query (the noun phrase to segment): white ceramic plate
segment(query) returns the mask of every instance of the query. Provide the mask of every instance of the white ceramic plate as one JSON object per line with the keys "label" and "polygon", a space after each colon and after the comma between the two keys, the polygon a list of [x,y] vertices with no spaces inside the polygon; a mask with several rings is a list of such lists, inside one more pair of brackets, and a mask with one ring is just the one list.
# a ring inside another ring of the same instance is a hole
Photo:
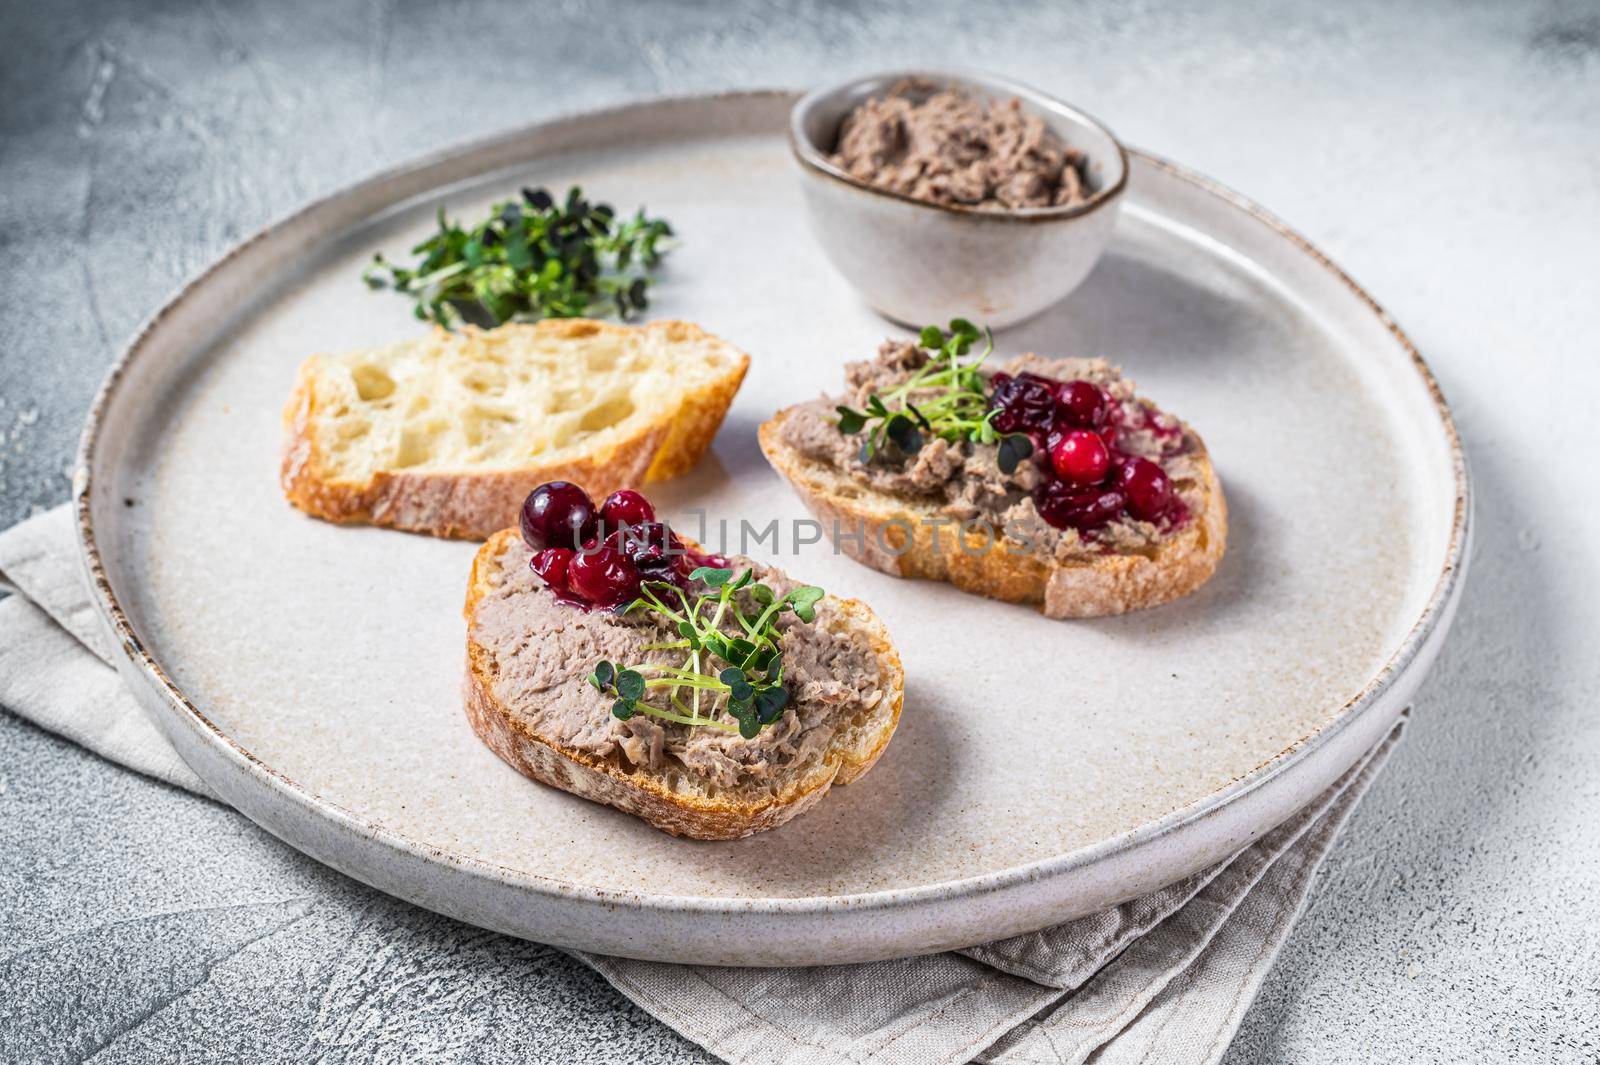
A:
{"label": "white ceramic plate", "polygon": [[[1200,594],[1157,610],[1102,621],[1062,622],[929,583],[895,581],[813,545],[793,557],[787,524],[805,513],[758,452],[754,427],[778,407],[838,385],[843,360],[867,356],[892,328],[863,308],[810,240],[782,130],[790,96],[748,94],[657,102],[556,121],[447,153],[380,176],[308,207],[235,249],[157,314],[111,374],[86,429],[77,487],[85,562],[133,690],[196,771],[247,815],[305,852],[383,890],[475,923],[542,941],[637,957],[736,964],[841,962],[932,951],[1031,930],[1149,890],[1222,858],[1290,815],[1388,729],[1436,652],[1459,587],[1470,513],[1465,467],[1448,413],[1424,365],[1390,320],[1314,249],[1242,199],[1151,157],[1135,154],[1131,189],[1109,257],[1065,305],[1000,338],[1000,353],[1105,354],[1204,434],[1226,487],[1232,519],[1228,557]],[[690,843],[518,776],[475,740],[460,709],[461,601],[473,545],[317,522],[288,507],[277,488],[279,413],[297,364],[313,351],[383,343],[419,332],[404,299],[364,289],[358,274],[373,250],[402,252],[429,229],[437,205],[470,217],[525,183],[585,189],[625,210],[644,202],[681,233],[653,312],[696,320],[751,352],[753,367],[712,453],[695,473],[651,492],[694,535],[691,506],[717,519],[784,522],[783,564],[796,574],[871,602],[899,642],[909,680],[901,728],[876,770],[789,826],[737,843]]]}

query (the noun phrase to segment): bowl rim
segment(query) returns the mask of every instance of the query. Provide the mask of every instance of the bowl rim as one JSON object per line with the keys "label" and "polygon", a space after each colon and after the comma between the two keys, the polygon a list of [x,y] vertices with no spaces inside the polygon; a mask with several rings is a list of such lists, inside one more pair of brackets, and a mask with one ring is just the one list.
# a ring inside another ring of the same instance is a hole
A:
{"label": "bowl rim", "polygon": [[[1129,154],[1120,139],[1100,120],[1067,102],[1023,82],[967,67],[901,69],[863,74],[819,86],[804,93],[792,106],[786,134],[792,154],[803,168],[871,194],[923,208],[958,216],[1012,223],[1035,223],[1082,217],[1118,200],[1126,189],[1131,169]],[[884,82],[891,85],[908,80],[920,80],[943,86],[968,86],[1017,97],[1026,107],[1072,121],[1106,137],[1115,148],[1116,179],[1080,203],[1048,207],[988,210],[966,205],[935,203],[875,185],[853,176],[832,163],[822,149],[804,132],[804,121],[822,100],[869,82]]]}

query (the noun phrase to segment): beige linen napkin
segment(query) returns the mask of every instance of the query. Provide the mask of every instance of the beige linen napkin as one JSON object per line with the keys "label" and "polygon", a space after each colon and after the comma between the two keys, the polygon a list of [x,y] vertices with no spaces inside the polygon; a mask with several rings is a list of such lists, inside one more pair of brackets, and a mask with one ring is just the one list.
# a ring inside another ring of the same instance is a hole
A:
{"label": "beige linen napkin", "polygon": [[[1314,872],[1400,736],[1403,724],[1306,809],[1225,863],[1115,908],[1042,931],[962,951],[887,962],[814,968],[739,969],[644,962],[573,952],[639,1006],[730,1063],[771,1065],[923,1065],[977,1061],[1022,1065],[1071,1063],[1214,1062],[1220,1059],[1307,898]],[[0,534],[0,586],[17,593],[0,601],[0,706],[130,768],[203,795],[215,796],[178,757],[121,686],[79,572],[70,509],[64,505]]]}

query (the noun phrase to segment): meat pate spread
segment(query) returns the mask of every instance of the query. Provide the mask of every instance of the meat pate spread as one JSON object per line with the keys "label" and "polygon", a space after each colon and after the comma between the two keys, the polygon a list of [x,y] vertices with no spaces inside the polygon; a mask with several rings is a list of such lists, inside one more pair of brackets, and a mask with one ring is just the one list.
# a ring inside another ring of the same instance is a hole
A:
{"label": "meat pate spread", "polygon": [[[781,425],[784,442],[807,457],[834,467],[874,490],[930,503],[955,522],[985,522],[1002,548],[1027,551],[1062,562],[1084,561],[1110,553],[1148,553],[1174,534],[1202,504],[1203,492],[1197,460],[1204,452],[1198,438],[1177,419],[1136,396],[1134,386],[1104,359],[1019,356],[1003,369],[1012,375],[1028,372],[1062,382],[1084,379],[1100,387],[1111,401],[1117,451],[1156,462],[1171,480],[1180,508],[1175,508],[1176,520],[1144,521],[1126,513],[1090,532],[1052,526],[1041,517],[1032,494],[1049,475],[1039,452],[1007,474],[1000,468],[996,446],[931,437],[913,456],[885,448],[863,463],[859,438],[839,431],[837,405],[862,406],[869,395],[886,392],[907,381],[929,358],[927,351],[910,342],[888,340],[874,359],[846,364],[847,395],[821,398],[795,407]],[[918,388],[906,397],[913,404],[932,397]],[[989,380],[994,373],[986,367],[979,371]]]}
{"label": "meat pate spread", "polygon": [[[470,636],[496,661],[493,695],[538,735],[601,758],[612,757],[656,773],[686,772],[723,790],[775,789],[787,770],[820,759],[838,730],[885,699],[877,657],[865,637],[840,623],[835,600],[823,598],[810,625],[790,614],[780,615],[776,622],[784,665],[784,685],[791,697],[782,717],[750,739],[709,727],[692,727],[638,713],[625,721],[611,715],[611,701],[587,682],[587,674],[597,661],[682,665],[682,652],[643,649],[646,645],[678,638],[659,615],[588,612],[563,603],[529,571],[530,550],[521,542],[510,544],[490,568],[489,591],[475,608]],[[757,578],[782,595],[797,583],[776,571],[736,557],[729,562],[738,572],[754,564]]]}
{"label": "meat pate spread", "polygon": [[1072,205],[1088,198],[1080,153],[1062,143],[1038,116],[1025,112],[1018,98],[988,104],[951,88],[932,92],[932,85],[903,81],[883,97],[870,99],[853,109],[843,120],[831,162],[855,178],[877,187],[934,204],[957,204],[993,211]]}

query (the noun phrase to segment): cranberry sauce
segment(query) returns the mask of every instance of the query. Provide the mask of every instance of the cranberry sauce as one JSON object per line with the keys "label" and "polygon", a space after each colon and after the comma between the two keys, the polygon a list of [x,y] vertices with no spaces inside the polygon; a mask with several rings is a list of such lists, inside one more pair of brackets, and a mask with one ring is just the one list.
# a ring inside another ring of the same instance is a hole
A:
{"label": "cranberry sauce", "polygon": [[644,583],[667,583],[688,590],[692,571],[702,566],[724,567],[727,559],[690,548],[657,519],[653,507],[642,494],[628,489],[614,493],[597,509],[583,488],[558,480],[538,487],[529,495],[522,508],[521,527],[524,541],[534,552],[529,567],[563,603],[582,609],[620,610],[639,596]]}
{"label": "cranberry sauce", "polygon": [[1056,528],[1077,530],[1086,539],[1115,520],[1128,517],[1171,529],[1188,521],[1189,513],[1159,462],[1126,453],[1118,445],[1124,433],[1148,432],[1166,452],[1181,447],[1183,428],[1141,403],[1120,403],[1091,381],[1080,380],[1061,382],[1027,371],[1014,375],[1001,372],[992,375],[990,406],[999,411],[992,424],[1001,433],[1025,433],[1033,440],[1037,459],[1047,478],[1034,489],[1033,498],[1041,518]]}

